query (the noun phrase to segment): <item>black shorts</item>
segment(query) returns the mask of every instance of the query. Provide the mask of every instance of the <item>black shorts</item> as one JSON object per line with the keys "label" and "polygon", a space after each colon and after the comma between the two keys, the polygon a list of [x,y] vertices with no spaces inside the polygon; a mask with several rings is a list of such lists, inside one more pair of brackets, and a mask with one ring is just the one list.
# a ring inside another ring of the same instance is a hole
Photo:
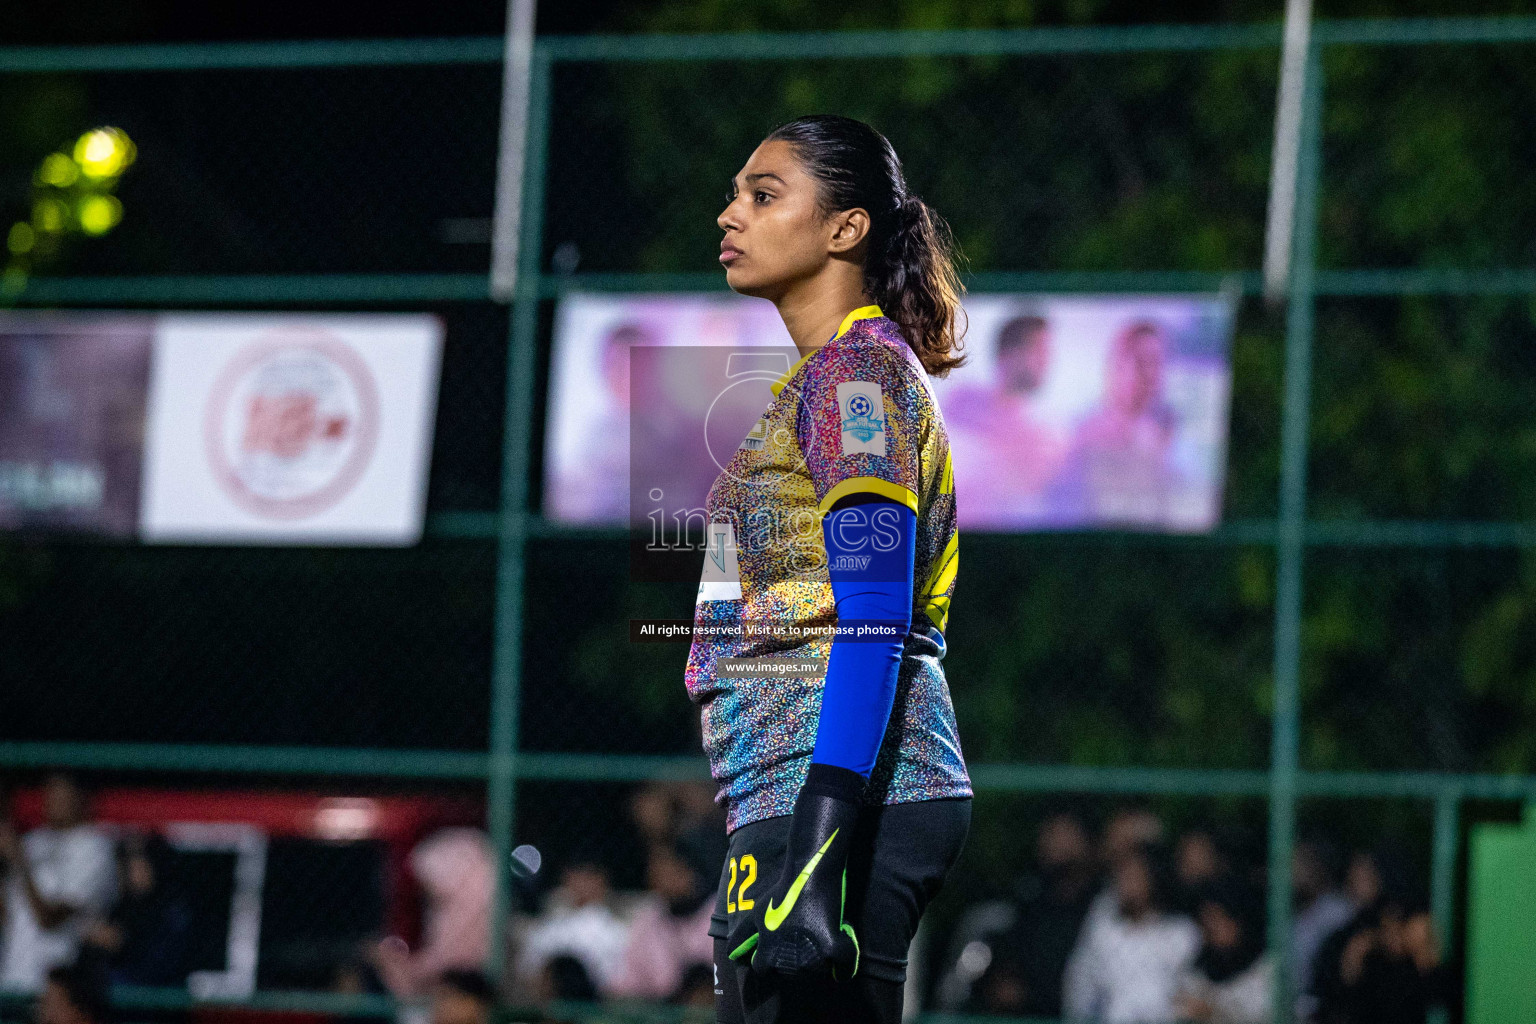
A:
{"label": "black shorts", "polygon": [[[744,825],[731,835],[709,933],[715,940],[717,1020],[723,1024],[813,1024],[822,1020],[838,1024],[895,1024],[900,1021],[908,950],[922,914],[959,855],[970,824],[971,798],[955,798],[865,808],[861,811],[848,863],[845,919],[853,925],[861,948],[858,975],[849,982],[771,975],[759,979],[745,962],[730,961],[725,939],[729,927],[740,913],[752,912],[781,874],[791,817],[781,816]],[[754,905],[745,912],[739,908],[743,897]]]}

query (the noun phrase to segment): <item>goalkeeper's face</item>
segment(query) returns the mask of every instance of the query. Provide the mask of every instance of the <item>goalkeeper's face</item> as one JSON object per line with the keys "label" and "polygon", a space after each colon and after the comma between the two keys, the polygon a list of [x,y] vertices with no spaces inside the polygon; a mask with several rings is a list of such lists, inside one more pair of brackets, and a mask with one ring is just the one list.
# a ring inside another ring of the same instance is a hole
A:
{"label": "goalkeeper's face", "polygon": [[761,143],[729,185],[729,203],[716,221],[724,233],[720,257],[730,287],[738,293],[777,301],[797,284],[823,274],[834,261],[852,261],[862,268],[869,215],[862,209],[828,212],[819,203],[819,185],[804,167],[791,145],[779,139]]}

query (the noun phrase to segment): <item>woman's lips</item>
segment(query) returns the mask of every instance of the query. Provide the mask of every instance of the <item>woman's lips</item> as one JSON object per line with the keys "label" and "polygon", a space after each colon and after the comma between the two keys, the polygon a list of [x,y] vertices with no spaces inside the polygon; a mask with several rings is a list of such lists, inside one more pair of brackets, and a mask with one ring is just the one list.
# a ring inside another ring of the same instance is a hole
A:
{"label": "woman's lips", "polygon": [[742,255],[739,251],[731,249],[726,249],[721,252],[718,260],[722,263],[728,263]]}

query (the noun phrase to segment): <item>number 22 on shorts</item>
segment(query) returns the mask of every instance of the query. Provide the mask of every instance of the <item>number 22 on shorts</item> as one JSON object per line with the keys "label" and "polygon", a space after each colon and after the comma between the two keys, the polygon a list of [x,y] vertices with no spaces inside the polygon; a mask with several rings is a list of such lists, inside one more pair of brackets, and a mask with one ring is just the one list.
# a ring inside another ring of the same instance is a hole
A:
{"label": "number 22 on shorts", "polygon": [[[747,897],[748,889],[757,881],[757,863],[754,855],[746,854],[739,858],[730,858],[726,906],[727,913],[751,910],[755,905],[755,901]],[[738,871],[740,876],[740,885],[737,889]]]}

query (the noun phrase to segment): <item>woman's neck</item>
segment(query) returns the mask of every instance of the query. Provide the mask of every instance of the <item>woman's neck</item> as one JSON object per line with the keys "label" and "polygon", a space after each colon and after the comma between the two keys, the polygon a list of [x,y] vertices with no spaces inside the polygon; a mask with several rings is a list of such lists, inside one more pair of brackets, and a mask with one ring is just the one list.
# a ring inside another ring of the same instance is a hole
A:
{"label": "woman's neck", "polygon": [[814,279],[788,291],[775,303],[790,335],[802,358],[826,344],[836,332],[843,320],[852,310],[873,304],[874,300],[864,291],[860,272],[860,279],[843,273],[828,280]]}

